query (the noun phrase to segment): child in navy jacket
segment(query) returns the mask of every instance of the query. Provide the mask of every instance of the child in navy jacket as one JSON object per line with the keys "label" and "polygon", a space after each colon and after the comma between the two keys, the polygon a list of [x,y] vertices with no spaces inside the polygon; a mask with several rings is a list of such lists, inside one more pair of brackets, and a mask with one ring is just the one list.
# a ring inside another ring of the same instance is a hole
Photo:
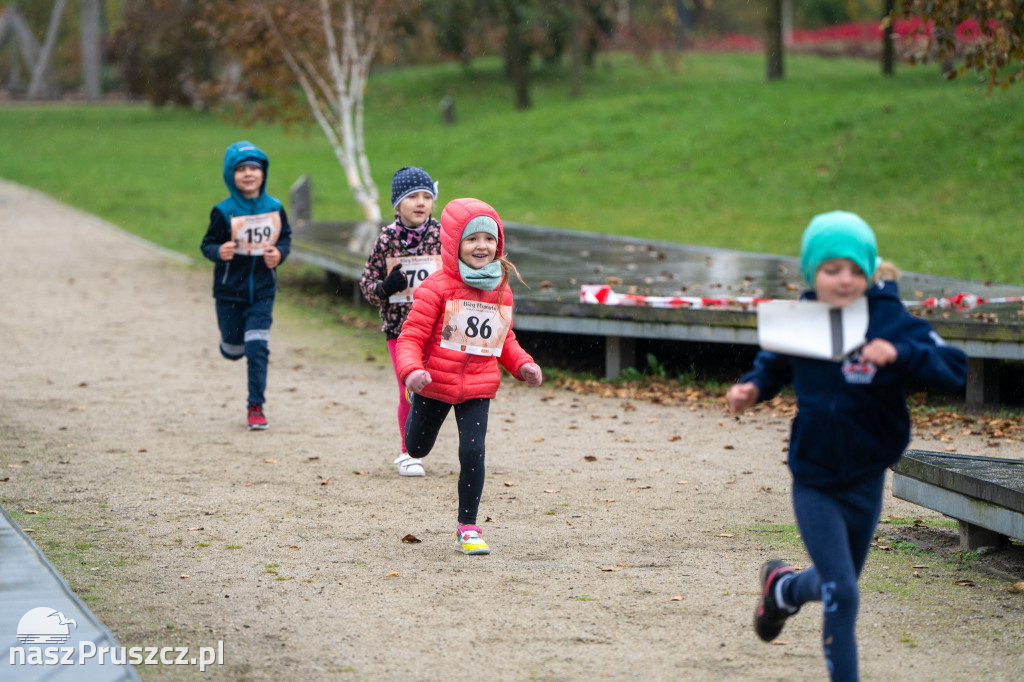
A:
{"label": "child in navy jacket", "polygon": [[220,351],[225,359],[236,360],[246,356],[248,368],[248,426],[250,430],[261,430],[269,427],[263,409],[269,357],[269,335],[276,287],[276,268],[287,258],[290,248],[291,230],[282,203],[265,192],[269,162],[265,153],[250,142],[240,140],[227,148],[223,164],[223,178],[230,195],[211,210],[209,226],[201,245],[203,255],[215,263],[213,288],[218,322],[221,334]]}
{"label": "child in navy jacket", "polygon": [[792,425],[788,461],[793,479],[792,496],[797,525],[814,566],[798,573],[784,561],[772,560],[760,567],[761,596],[755,615],[755,628],[760,639],[770,642],[779,635],[786,619],[808,601],[822,601],[824,615],[823,640],[826,663],[832,680],[858,680],[855,624],[859,600],[858,582],[881,511],[885,470],[899,459],[910,440],[910,418],[905,399],[905,385],[914,378],[948,389],[957,389],[965,382],[967,361],[964,353],[945,344],[928,323],[909,314],[900,301],[895,282],[882,281],[869,285],[876,268],[876,241],[870,226],[854,213],[835,211],[816,216],[802,235],[801,271],[814,290],[804,295],[840,308],[866,295],[869,318],[865,345],[839,363],[760,351],[753,369],[727,392],[729,411],[737,413],[758,402],[772,398],[786,383],[793,383],[799,409]]}

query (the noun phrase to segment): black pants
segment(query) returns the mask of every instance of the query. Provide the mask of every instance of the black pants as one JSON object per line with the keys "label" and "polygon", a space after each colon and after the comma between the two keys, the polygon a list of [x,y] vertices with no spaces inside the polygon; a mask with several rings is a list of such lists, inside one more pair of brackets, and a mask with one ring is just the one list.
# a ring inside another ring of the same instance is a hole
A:
{"label": "black pants", "polygon": [[408,454],[415,458],[422,458],[429,454],[433,447],[440,429],[450,409],[454,407],[459,437],[459,451],[460,471],[458,483],[459,506],[457,519],[460,524],[475,524],[485,478],[485,441],[490,400],[486,398],[472,399],[455,405],[418,395],[413,396],[411,411],[406,423],[405,437]]}

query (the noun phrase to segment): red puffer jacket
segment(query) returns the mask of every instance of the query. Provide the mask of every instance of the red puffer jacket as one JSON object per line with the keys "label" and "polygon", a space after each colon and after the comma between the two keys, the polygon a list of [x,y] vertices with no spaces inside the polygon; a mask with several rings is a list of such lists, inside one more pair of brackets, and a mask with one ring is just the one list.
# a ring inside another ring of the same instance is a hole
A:
{"label": "red puffer jacket", "polygon": [[[507,284],[501,290],[486,291],[467,285],[460,277],[458,253],[463,231],[468,221],[479,216],[489,216],[498,224],[496,256],[503,255],[504,239],[500,218],[492,207],[478,199],[457,199],[448,203],[441,215],[441,246],[442,268],[431,275],[416,289],[415,298],[397,343],[396,356],[398,372],[402,382],[415,370],[426,369],[433,380],[420,393],[425,396],[453,404],[476,398],[494,398],[500,383],[499,361],[516,379],[522,380],[518,370],[534,360],[518,343],[511,328],[512,291]],[[457,300],[497,304],[500,291],[502,307],[507,306],[508,330],[499,358],[489,355],[479,355],[441,346],[443,332],[450,343],[451,331],[442,328],[446,307],[450,301]]]}

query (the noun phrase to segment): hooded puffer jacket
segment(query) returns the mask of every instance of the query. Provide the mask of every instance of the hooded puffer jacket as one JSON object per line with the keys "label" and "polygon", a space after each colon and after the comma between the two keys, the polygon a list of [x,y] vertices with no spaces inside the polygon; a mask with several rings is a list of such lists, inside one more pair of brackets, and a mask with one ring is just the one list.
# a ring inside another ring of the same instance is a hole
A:
{"label": "hooded puffer jacket", "polygon": [[431,275],[416,289],[415,298],[397,343],[396,358],[399,376],[402,382],[415,370],[424,369],[430,373],[432,381],[421,392],[424,396],[454,404],[477,398],[493,398],[500,384],[499,361],[516,379],[523,380],[518,371],[534,359],[520,347],[510,326],[499,358],[471,354],[441,347],[443,313],[449,300],[457,299],[497,304],[500,296],[502,306],[512,306],[513,298],[508,284],[491,292],[468,286],[460,276],[458,253],[463,231],[468,221],[479,216],[488,216],[496,222],[498,227],[496,256],[503,256],[504,238],[500,217],[492,207],[478,199],[458,199],[448,203],[441,215],[441,246],[442,268]]}

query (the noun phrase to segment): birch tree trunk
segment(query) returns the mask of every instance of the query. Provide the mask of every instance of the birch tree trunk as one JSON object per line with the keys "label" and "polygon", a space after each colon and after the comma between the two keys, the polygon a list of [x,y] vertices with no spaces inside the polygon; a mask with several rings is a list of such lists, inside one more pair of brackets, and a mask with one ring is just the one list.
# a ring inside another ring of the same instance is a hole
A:
{"label": "birch tree trunk", "polygon": [[55,97],[60,94],[49,66],[49,62],[55,45],[67,0],[57,0],[51,14],[45,40],[38,59],[34,65],[27,95],[31,99],[38,98],[42,96]]}
{"label": "birch tree trunk", "polygon": [[276,37],[281,56],[299,84],[311,112],[330,144],[356,200],[368,221],[381,222],[378,190],[373,180],[364,137],[364,98],[370,65],[377,50],[384,28],[382,15],[373,11],[372,2],[358,16],[352,0],[342,2],[340,24],[336,24],[329,0],[319,0],[319,14],[324,50],[323,54],[317,54],[312,46],[297,44],[279,31],[269,11],[262,5],[266,26]]}

